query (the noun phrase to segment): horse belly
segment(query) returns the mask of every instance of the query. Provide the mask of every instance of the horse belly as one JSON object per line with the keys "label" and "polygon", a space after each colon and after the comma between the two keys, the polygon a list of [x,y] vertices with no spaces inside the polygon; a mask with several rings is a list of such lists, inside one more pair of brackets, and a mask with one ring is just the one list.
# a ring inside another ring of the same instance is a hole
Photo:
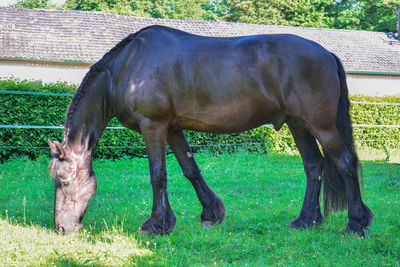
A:
{"label": "horse belly", "polygon": [[[258,127],[266,123],[275,123],[280,120],[283,120],[283,115],[280,116],[278,111],[274,108],[267,105],[262,105],[255,103],[243,103],[244,101],[237,101],[228,103],[213,105],[209,105],[199,108],[193,108],[182,113],[177,119],[177,125],[179,128],[212,133],[234,133],[241,132]],[[281,119],[277,117],[282,117]]]}

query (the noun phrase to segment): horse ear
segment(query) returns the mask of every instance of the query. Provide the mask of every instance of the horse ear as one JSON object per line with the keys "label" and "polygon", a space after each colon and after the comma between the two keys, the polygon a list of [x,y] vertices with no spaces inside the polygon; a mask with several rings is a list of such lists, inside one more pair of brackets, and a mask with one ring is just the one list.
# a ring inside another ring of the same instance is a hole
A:
{"label": "horse ear", "polygon": [[65,159],[65,151],[61,144],[60,143],[56,141],[52,142],[49,139],[48,141],[52,154],[54,154],[58,153],[60,159]]}
{"label": "horse ear", "polygon": [[61,144],[59,142],[55,141],[53,142],[56,147],[57,151],[59,154],[59,158],[61,159],[65,159],[65,151]]}
{"label": "horse ear", "polygon": [[56,147],[54,143],[49,140],[48,139],[48,143],[50,147],[51,151],[52,154],[56,154],[58,152]]}

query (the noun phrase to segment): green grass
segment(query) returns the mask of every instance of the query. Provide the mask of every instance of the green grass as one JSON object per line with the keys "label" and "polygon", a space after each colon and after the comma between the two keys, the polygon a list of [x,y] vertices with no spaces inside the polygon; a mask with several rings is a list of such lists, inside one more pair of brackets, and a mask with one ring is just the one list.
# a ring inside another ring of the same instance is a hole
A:
{"label": "green grass", "polygon": [[298,156],[291,156],[274,154],[262,155],[236,153],[228,155],[197,154],[196,158],[209,185],[224,201],[227,211],[226,220],[220,225],[211,229],[201,228],[200,221],[201,206],[190,183],[184,178],[174,157],[168,155],[169,193],[171,204],[177,218],[177,224],[172,234],[163,236],[141,236],[138,232],[138,227],[149,216],[151,208],[151,190],[146,159],[97,160],[94,165],[98,180],[98,189],[84,218],[85,232],[64,237],[53,232],[53,183],[47,172],[47,158],[42,158],[34,161],[18,159],[0,165],[0,265],[59,265],[63,266],[86,265],[167,265],[171,266],[222,265],[236,264],[253,266],[278,265],[313,266],[317,265],[352,266],[357,265],[400,266],[400,164],[377,162],[363,162],[365,179],[364,199],[375,214],[374,222],[366,239],[351,235],[344,235],[344,228],[347,222],[347,212],[332,213],[318,229],[294,231],[286,227],[299,213],[305,190],[305,177],[301,160]]}

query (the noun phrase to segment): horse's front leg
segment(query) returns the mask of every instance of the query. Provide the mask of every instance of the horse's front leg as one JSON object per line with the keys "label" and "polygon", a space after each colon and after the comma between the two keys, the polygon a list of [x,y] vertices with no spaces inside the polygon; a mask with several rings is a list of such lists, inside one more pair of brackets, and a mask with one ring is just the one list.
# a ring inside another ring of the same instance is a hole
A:
{"label": "horse's front leg", "polygon": [[204,227],[210,227],[217,223],[221,223],[225,217],[225,208],[222,201],[210,188],[205,181],[195,160],[192,152],[190,148],[185,135],[183,131],[168,133],[167,141],[174,153],[182,169],[184,175],[192,184],[202,205],[203,209],[201,216],[201,222]]}
{"label": "horse's front leg", "polygon": [[150,218],[141,225],[139,229],[142,234],[163,234],[172,232],[176,222],[176,218],[171,209],[167,193],[167,180],[165,151],[167,130],[167,126],[163,124],[158,123],[147,120],[145,120],[140,124],[140,129],[145,142],[148,153],[149,166],[150,170],[150,175],[153,192],[153,203],[152,212]]}

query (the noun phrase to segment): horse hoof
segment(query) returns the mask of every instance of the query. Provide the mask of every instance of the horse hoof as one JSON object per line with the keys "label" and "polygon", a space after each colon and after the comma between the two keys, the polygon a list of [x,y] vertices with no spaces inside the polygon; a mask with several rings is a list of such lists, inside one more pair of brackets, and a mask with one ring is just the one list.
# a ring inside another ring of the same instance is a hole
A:
{"label": "horse hoof", "polygon": [[202,221],[201,224],[203,228],[208,229],[213,228],[217,223],[221,223],[220,222],[204,221]]}
{"label": "horse hoof", "polygon": [[204,228],[211,228],[217,224],[219,224],[223,222],[225,218],[225,207],[221,199],[217,197],[215,204],[212,208],[203,208],[203,211],[201,215],[201,223]]}
{"label": "horse hoof", "polygon": [[149,226],[151,227],[143,226],[143,225],[139,227],[139,231],[141,235],[159,235],[168,234],[172,232],[172,228],[170,229],[166,229],[160,228],[156,226]]}
{"label": "horse hoof", "polygon": [[289,226],[290,227],[294,229],[304,229],[313,228],[317,227],[322,224],[323,220],[323,218],[321,214],[317,219],[311,218],[313,219],[307,219],[300,216],[290,223]]}
{"label": "horse hoof", "polygon": [[370,231],[371,230],[365,227],[361,227],[360,225],[356,225],[351,223],[348,223],[346,226],[345,230],[345,234],[351,234],[359,236],[363,239],[365,238],[365,232],[369,233]]}
{"label": "horse hoof", "polygon": [[216,219],[212,220],[207,220],[201,219],[201,224],[203,228],[208,228],[206,229],[212,228],[216,225],[222,223],[224,221],[225,217],[226,216],[223,216]]}
{"label": "horse hoof", "polygon": [[174,215],[168,223],[165,219],[161,222],[151,217],[140,226],[139,229],[140,234],[145,235],[163,234],[167,234],[171,233],[175,225],[176,221],[175,217]]}
{"label": "horse hoof", "polygon": [[357,214],[357,219],[353,218],[349,218],[349,221],[346,226],[345,231],[346,234],[354,234],[359,236],[363,238],[365,238],[365,232],[369,233],[370,229],[366,228],[372,225],[373,215],[372,211],[363,203],[362,207],[363,209],[361,213]]}
{"label": "horse hoof", "polygon": [[347,225],[344,232],[347,235],[354,235],[359,236],[364,239],[365,237],[365,233],[363,229],[359,230],[356,230],[350,229]]}

